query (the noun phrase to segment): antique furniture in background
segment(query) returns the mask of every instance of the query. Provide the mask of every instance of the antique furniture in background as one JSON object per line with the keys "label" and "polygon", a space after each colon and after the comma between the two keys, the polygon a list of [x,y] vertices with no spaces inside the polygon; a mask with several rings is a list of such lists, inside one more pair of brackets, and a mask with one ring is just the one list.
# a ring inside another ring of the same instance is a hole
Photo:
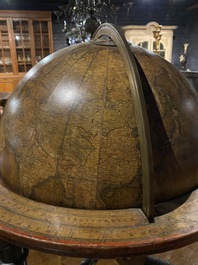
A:
{"label": "antique furniture in background", "polygon": [[51,12],[27,11],[0,11],[0,92],[11,92],[16,86],[21,79],[27,71],[39,61],[46,56],[53,52],[53,40],[52,31],[51,16]]}
{"label": "antique furniture in background", "polygon": [[151,51],[156,51],[156,40],[153,35],[157,28],[161,27],[160,34],[161,32],[161,37],[158,50],[159,55],[161,56],[170,62],[171,62],[172,56],[172,55],[173,33],[176,28],[177,30],[177,26],[162,26],[162,27],[156,22],[152,21],[145,25],[133,25],[123,26],[122,28],[124,32],[126,39],[134,45],[137,45],[147,49]]}

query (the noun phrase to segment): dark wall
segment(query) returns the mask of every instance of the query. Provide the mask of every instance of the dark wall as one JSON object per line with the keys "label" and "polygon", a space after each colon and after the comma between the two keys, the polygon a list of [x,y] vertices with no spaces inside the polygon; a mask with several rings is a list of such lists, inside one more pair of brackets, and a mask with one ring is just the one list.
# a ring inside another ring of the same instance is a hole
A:
{"label": "dark wall", "polygon": [[193,10],[189,11],[183,22],[179,26],[177,30],[175,31],[173,45],[172,63],[179,69],[181,68],[179,60],[180,55],[184,53],[184,48],[183,44],[185,43],[189,43],[189,45],[187,51],[187,61],[186,68],[192,71],[198,71],[198,8]]}
{"label": "dark wall", "polygon": [[53,33],[54,49],[54,51],[55,51],[59,50],[67,46],[66,44],[65,35],[63,31],[63,20],[60,20],[58,23],[57,19],[53,19],[52,21]]}

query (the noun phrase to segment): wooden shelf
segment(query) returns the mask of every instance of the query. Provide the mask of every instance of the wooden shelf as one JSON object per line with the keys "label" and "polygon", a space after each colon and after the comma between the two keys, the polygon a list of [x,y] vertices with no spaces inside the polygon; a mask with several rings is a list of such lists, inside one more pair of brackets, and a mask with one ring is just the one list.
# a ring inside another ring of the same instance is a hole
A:
{"label": "wooden shelf", "polygon": [[[53,42],[52,29],[51,12],[42,11],[0,11],[0,62],[1,60],[0,69],[0,92],[11,92],[16,86],[22,77],[29,69],[46,56],[53,52]],[[10,62],[6,64],[6,60]]]}

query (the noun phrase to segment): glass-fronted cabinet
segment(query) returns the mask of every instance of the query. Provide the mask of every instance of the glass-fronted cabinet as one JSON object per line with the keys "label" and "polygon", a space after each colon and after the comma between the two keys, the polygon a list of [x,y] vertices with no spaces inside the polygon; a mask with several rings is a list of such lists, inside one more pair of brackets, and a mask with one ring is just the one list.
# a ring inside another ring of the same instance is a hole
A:
{"label": "glass-fronted cabinet", "polygon": [[[133,44],[133,45],[137,45],[144,48],[150,50],[148,51],[156,52],[162,57],[171,62],[172,58],[173,31],[177,29],[177,26],[173,26],[159,25],[156,21],[152,21],[145,25],[131,25],[123,26],[122,29],[127,40]],[[154,31],[160,26],[161,26],[161,39],[160,41],[158,51],[156,45],[156,41],[154,37]]]}
{"label": "glass-fronted cabinet", "polygon": [[35,12],[27,11],[0,11],[0,92],[11,92],[23,76],[28,71],[37,63],[42,59],[48,55],[53,52],[53,41],[52,30],[51,13],[47,12],[33,11]]}

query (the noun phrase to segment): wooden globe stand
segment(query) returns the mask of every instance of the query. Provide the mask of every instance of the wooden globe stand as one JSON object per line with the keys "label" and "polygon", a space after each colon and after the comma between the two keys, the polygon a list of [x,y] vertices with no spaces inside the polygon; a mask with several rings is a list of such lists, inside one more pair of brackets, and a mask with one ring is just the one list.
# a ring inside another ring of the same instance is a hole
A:
{"label": "wooden globe stand", "polygon": [[145,104],[142,90],[137,68],[135,65],[135,61],[126,41],[122,36],[120,32],[113,27],[105,24],[95,33],[95,39],[99,39],[103,34],[109,36],[113,42],[118,48],[126,64],[129,82],[134,88],[132,92],[135,99],[135,110],[137,118],[137,124],[140,140],[140,150],[142,161],[142,207],[116,210],[90,210],[76,209],[56,206],[31,200],[13,192],[0,183],[0,219],[1,257],[3,264],[10,263],[20,265],[25,264],[25,259],[28,253],[26,249],[34,249],[55,254],[76,257],[86,257],[86,264],[90,265],[97,259],[116,259],[119,265],[146,265],[155,264],[168,265],[167,262],[148,257],[150,255],[182,247],[194,242],[198,241],[198,190],[196,189],[186,198],[185,202],[174,210],[159,216],[154,216],[154,185],[151,146],[151,142]]}

